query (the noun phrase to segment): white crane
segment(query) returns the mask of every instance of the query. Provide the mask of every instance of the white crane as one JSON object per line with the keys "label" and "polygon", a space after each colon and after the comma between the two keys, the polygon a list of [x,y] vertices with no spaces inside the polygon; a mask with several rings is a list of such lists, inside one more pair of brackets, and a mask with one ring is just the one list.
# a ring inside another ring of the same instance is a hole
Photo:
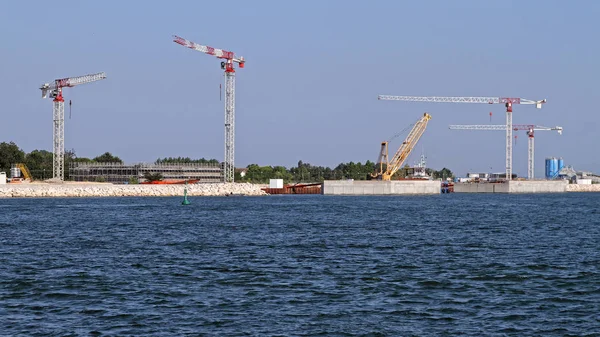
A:
{"label": "white crane", "polygon": [[[557,131],[560,136],[562,134],[563,128],[559,126],[552,127],[548,127],[536,125],[521,125],[513,124],[511,129],[515,131],[524,130],[527,132],[528,138],[528,179],[533,180],[534,178],[534,131]],[[448,129],[457,130],[474,130],[497,131],[506,131],[506,125],[450,125]]]}
{"label": "white crane", "polygon": [[53,103],[53,179],[64,181],[64,156],[65,152],[64,147],[64,100],[62,94],[62,89],[66,87],[72,87],[101,80],[106,78],[106,74],[102,72],[100,73],[68,78],[58,79],[51,83],[45,83],[40,88],[42,91],[42,98],[47,98],[49,93],[49,98],[54,98]]}
{"label": "white crane", "polygon": [[242,56],[238,57],[232,52],[214,48],[198,44],[175,35],[172,41],[182,46],[224,59],[225,61],[221,62],[221,69],[225,69],[225,137],[224,182],[234,182],[235,166],[234,162],[235,156],[235,74],[234,63],[238,64],[240,68],[244,68],[245,60]]}
{"label": "white crane", "polygon": [[473,103],[496,104],[505,104],[506,108],[506,124],[505,128],[506,132],[506,179],[510,180],[512,176],[512,133],[513,129],[512,124],[512,104],[535,104],[536,108],[541,108],[542,104],[546,103],[546,100],[531,100],[520,98],[496,97],[442,97],[434,96],[430,97],[416,96],[402,96],[380,95],[378,97],[379,100],[391,100],[402,101],[425,102],[460,103]]}

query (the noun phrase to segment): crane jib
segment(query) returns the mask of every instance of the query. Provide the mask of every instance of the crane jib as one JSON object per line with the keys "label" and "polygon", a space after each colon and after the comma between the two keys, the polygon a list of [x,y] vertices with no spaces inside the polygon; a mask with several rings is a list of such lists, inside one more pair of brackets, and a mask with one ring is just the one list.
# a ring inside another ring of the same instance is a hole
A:
{"label": "crane jib", "polygon": [[387,163],[387,148],[388,142],[383,142],[378,162],[384,157],[386,160],[386,168],[384,171],[381,164],[379,171],[372,175],[373,177],[384,180],[391,180],[392,176],[399,170],[423,134],[431,117],[428,113],[424,113],[424,115],[416,122],[406,138],[402,143],[389,163]]}

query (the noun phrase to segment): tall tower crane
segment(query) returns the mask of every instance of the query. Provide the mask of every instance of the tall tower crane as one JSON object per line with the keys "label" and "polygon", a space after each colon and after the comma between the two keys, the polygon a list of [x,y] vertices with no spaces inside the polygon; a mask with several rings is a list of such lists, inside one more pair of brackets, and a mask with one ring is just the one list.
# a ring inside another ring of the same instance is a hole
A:
{"label": "tall tower crane", "polygon": [[[428,113],[424,113],[424,115],[417,121],[412,129],[395,154],[391,161],[388,164],[388,141],[381,142],[381,149],[378,161],[379,166],[379,170],[372,175],[372,177],[381,180],[391,180],[392,176],[398,171],[413,149],[424,132],[431,117]],[[385,171],[383,164],[385,164]]]}
{"label": "tall tower crane", "polygon": [[75,77],[57,79],[53,82],[43,84],[40,88],[42,91],[42,98],[54,98],[53,103],[53,179],[64,181],[64,156],[65,152],[64,147],[64,99],[62,93],[63,88],[68,87],[72,87],[101,80],[106,78],[106,73],[99,73]]}
{"label": "tall tower crane", "polygon": [[[533,180],[534,178],[534,131],[557,131],[560,136],[562,134],[563,128],[559,126],[552,127],[548,127],[536,125],[528,125],[512,124],[512,130],[517,131],[521,130],[525,130],[528,136],[528,179]],[[506,125],[450,125],[448,129],[459,130],[475,130],[498,131],[506,131]]]}
{"label": "tall tower crane", "polygon": [[234,164],[235,154],[235,74],[234,63],[238,64],[240,68],[244,68],[245,60],[242,56],[238,57],[232,52],[214,48],[198,44],[175,35],[173,35],[173,42],[188,48],[212,55],[224,60],[221,63],[221,69],[224,69],[225,73],[225,138],[224,171],[224,182],[234,182],[234,178],[235,168]]}
{"label": "tall tower crane", "polygon": [[505,104],[506,110],[506,179],[509,180],[512,178],[512,133],[513,129],[512,124],[512,104],[535,104],[536,108],[541,108],[542,104],[546,103],[546,99],[537,101],[520,98],[496,97],[444,97],[402,96],[379,95],[377,99],[382,100],[410,101],[419,102],[434,102],[457,103],[474,103],[497,104]]}

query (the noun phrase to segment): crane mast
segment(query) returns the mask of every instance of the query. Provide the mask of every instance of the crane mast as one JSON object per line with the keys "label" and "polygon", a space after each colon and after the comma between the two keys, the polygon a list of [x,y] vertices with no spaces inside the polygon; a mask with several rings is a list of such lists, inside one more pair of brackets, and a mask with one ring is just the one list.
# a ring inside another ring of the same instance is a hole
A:
{"label": "crane mast", "polygon": [[506,133],[506,179],[511,181],[512,175],[512,133],[513,129],[512,125],[512,104],[524,104],[535,105],[537,109],[542,107],[542,104],[546,103],[546,100],[532,100],[520,98],[500,97],[455,97],[433,96],[405,96],[379,95],[377,99],[382,100],[407,101],[420,102],[458,103],[500,104],[504,104],[506,108],[506,125],[505,129]]}
{"label": "crane mast", "polygon": [[234,64],[237,63],[240,68],[244,68],[245,60],[243,57],[238,57],[232,52],[203,45],[198,44],[175,35],[173,35],[173,42],[188,48],[208,54],[224,60],[221,64],[221,68],[225,71],[225,129],[224,178],[224,182],[234,182],[235,168],[235,77],[235,71]]}
{"label": "crane mast", "polygon": [[[424,113],[423,117],[418,120],[396,152],[389,163],[387,163],[388,154],[387,155],[388,146],[388,142],[386,141],[381,144],[382,145],[378,161],[380,166],[379,171],[372,175],[372,177],[382,180],[391,180],[392,176],[399,170],[423,134],[431,117],[428,113]],[[383,164],[384,160],[387,165],[385,171],[383,169]]]}
{"label": "crane mast", "polygon": [[[528,179],[533,180],[534,178],[534,131],[557,131],[560,136],[562,134],[563,128],[559,126],[549,127],[534,125],[513,124],[511,128],[515,131],[525,130],[528,136]],[[505,131],[507,127],[506,125],[450,125],[448,129],[457,130],[474,130],[497,131]]]}
{"label": "crane mast", "polygon": [[101,80],[106,78],[106,74],[102,71],[101,73],[91,74],[82,76],[59,79],[54,80],[52,83],[45,83],[40,88],[42,91],[42,98],[53,97],[53,179],[61,181],[64,181],[64,156],[65,152],[64,148],[64,99],[62,95],[62,89],[66,87],[72,87]]}

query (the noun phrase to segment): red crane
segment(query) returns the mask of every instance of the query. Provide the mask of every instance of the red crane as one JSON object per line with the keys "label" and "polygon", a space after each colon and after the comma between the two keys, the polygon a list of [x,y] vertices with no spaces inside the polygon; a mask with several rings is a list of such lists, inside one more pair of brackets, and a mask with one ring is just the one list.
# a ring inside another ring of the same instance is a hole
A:
{"label": "red crane", "polygon": [[235,153],[235,74],[234,63],[238,64],[240,68],[244,68],[245,60],[243,57],[237,57],[233,52],[198,44],[178,36],[174,35],[172,41],[190,49],[196,50],[216,57],[225,60],[221,62],[221,67],[225,72],[226,83],[225,94],[225,139],[224,182],[234,182],[235,164],[234,165]]}

